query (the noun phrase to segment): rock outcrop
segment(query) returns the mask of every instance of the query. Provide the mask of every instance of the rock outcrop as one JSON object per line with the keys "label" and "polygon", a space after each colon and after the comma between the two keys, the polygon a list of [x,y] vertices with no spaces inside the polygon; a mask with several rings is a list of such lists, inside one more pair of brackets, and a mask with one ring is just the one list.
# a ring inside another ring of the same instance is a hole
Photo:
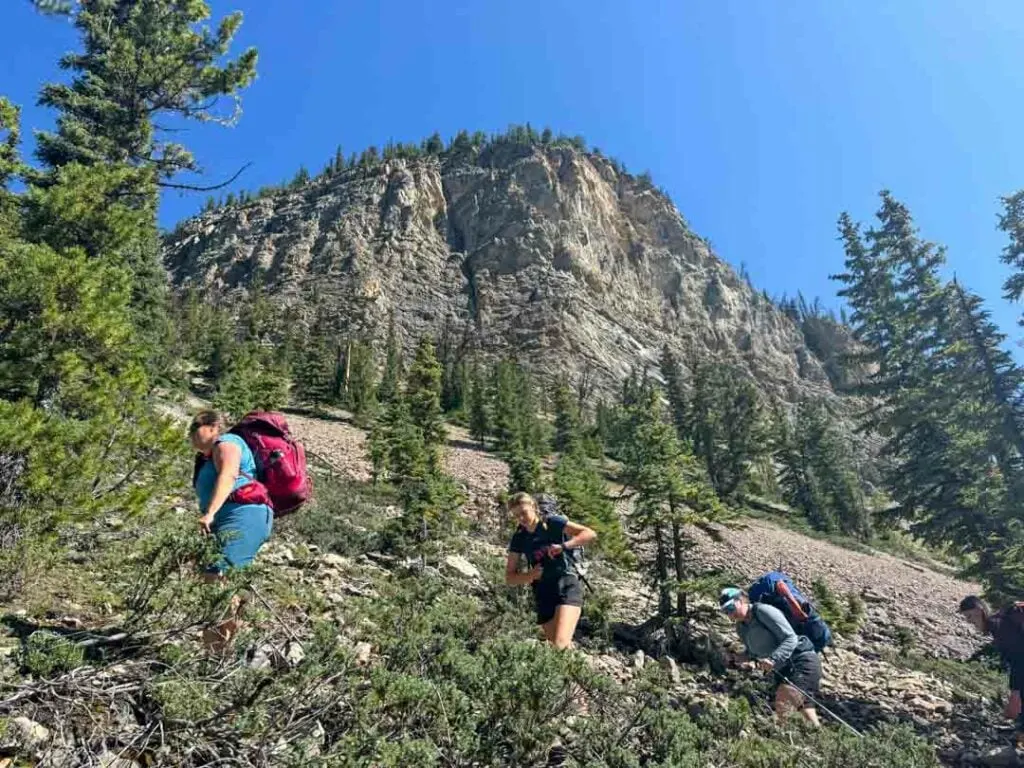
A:
{"label": "rock outcrop", "polygon": [[165,260],[176,286],[228,294],[248,288],[257,274],[274,299],[301,308],[312,298],[335,313],[343,329],[381,343],[392,315],[406,342],[425,332],[438,334],[445,326],[458,342],[487,354],[514,351],[547,375],[589,369],[599,384],[616,384],[631,366],[655,365],[665,343],[690,360],[695,354],[727,353],[744,364],[762,387],[790,400],[803,390],[828,391],[828,377],[794,322],[713,253],[706,240],[691,231],[673,203],[645,179],[625,174],[606,158],[570,147],[510,145],[491,146],[479,154],[445,154],[410,160],[397,159],[312,180],[301,187],[208,213],[183,223],[166,240]]}

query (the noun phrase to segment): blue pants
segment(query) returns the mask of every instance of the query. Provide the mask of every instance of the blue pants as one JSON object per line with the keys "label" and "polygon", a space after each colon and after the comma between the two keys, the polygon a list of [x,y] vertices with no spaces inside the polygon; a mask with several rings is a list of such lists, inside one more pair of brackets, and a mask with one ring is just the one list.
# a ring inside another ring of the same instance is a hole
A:
{"label": "blue pants", "polygon": [[216,538],[220,552],[218,559],[207,568],[207,572],[223,574],[228,570],[245,567],[251,563],[262,546],[270,537],[273,520],[273,512],[268,506],[259,504],[241,505],[228,503],[217,512],[212,530]]}

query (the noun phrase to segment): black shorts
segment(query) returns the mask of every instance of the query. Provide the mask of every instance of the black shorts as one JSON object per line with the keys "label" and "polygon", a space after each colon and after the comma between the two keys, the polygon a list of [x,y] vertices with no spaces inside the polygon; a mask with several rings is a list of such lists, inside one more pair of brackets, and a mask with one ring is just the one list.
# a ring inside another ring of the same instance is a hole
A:
{"label": "black shorts", "polygon": [[534,589],[535,605],[538,624],[545,624],[554,618],[557,607],[561,605],[582,606],[583,593],[578,577],[571,574],[566,574],[555,579],[541,580],[533,583]]}
{"label": "black shorts", "polygon": [[[778,685],[783,685],[787,682],[783,677],[787,678],[795,687],[815,697],[819,694],[822,671],[820,656],[813,650],[798,650],[793,654],[788,662],[781,668],[776,671]],[[813,706],[813,702],[805,701],[805,706]]]}

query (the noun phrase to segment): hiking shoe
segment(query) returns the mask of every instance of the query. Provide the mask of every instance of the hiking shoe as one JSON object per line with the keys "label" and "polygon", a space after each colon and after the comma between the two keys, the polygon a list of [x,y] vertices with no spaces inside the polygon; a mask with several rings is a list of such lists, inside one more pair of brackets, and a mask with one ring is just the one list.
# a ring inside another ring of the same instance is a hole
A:
{"label": "hiking shoe", "polygon": [[549,750],[546,764],[546,768],[557,768],[565,765],[568,758],[568,752],[562,745],[555,745]]}

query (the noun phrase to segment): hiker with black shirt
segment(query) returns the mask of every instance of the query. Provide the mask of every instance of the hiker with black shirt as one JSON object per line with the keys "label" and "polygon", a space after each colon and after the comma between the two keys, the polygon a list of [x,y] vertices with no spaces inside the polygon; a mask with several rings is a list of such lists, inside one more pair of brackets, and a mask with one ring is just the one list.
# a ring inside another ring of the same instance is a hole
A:
{"label": "hiker with black shirt", "polygon": [[1009,673],[1009,697],[1003,713],[1006,718],[1016,720],[1016,739],[1019,744],[1024,744],[1024,717],[1021,698],[1024,687],[1024,603],[1018,602],[995,612],[978,596],[970,595],[960,602],[959,613],[980,632],[993,637],[993,643]]}
{"label": "hiker with black shirt", "polygon": [[773,672],[777,684],[774,697],[775,713],[781,716],[797,710],[814,726],[820,725],[814,703],[806,699],[806,695],[814,696],[818,693],[822,674],[820,658],[809,639],[796,634],[786,617],[776,607],[763,603],[753,603],[742,589],[731,587],[721,591],[719,600],[721,608],[734,623],[745,648],[745,653],[734,657],[735,662],[754,661],[759,668],[767,672]]}
{"label": "hiker with black shirt", "polygon": [[[596,533],[591,528],[574,523],[559,515],[541,515],[536,500],[529,493],[516,493],[509,502],[509,508],[519,524],[509,544],[506,568],[506,583],[510,585],[530,584],[533,589],[538,623],[542,626],[546,640],[560,650],[571,645],[582,607],[582,589],[579,577],[574,567],[573,551],[582,547],[596,539]],[[521,557],[526,559],[529,570],[520,572],[518,568]]]}

